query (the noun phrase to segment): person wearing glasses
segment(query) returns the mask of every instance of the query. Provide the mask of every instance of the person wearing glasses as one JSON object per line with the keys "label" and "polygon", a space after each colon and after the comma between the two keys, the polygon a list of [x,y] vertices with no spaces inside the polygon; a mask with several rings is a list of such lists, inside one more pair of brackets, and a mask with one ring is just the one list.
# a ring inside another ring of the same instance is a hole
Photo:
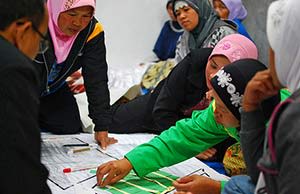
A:
{"label": "person wearing glasses", "polygon": [[0,170],[2,174],[0,183],[1,193],[10,194],[22,193],[39,194],[50,194],[51,192],[46,182],[48,174],[48,171],[40,161],[41,151],[41,144],[40,131],[38,126],[39,102],[39,91],[40,78],[37,70],[32,62],[38,52],[40,43],[47,31],[48,13],[45,5],[42,0],[0,0],[0,64],[0,99],[1,103],[0,116],[0,135],[1,139],[0,146],[1,151],[0,158]]}
{"label": "person wearing glasses", "polygon": [[40,127],[42,131],[47,131],[59,134],[74,134],[82,131],[82,129],[79,111],[76,101],[66,82],[66,78],[81,68],[89,104],[89,115],[95,125],[95,138],[100,144],[103,149],[108,145],[116,142],[115,138],[109,138],[107,132],[110,126],[112,116],[110,112],[109,93],[107,82],[108,80],[107,73],[106,50],[104,40],[104,32],[100,23],[94,17],[96,0],[62,0],[58,1],[52,0],[48,0],[47,5],[49,12],[49,25],[48,29],[49,45],[48,49],[44,48],[36,57],[35,62],[41,69],[43,76],[39,121]]}

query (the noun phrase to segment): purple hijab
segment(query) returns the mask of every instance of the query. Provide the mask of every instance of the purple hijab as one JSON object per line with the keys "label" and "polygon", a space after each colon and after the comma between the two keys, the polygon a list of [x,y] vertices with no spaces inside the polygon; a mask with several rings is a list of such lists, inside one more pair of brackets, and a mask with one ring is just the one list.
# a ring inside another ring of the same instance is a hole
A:
{"label": "purple hijab", "polygon": [[242,0],[221,0],[225,5],[229,11],[229,14],[228,19],[232,20],[235,19],[244,20],[247,16],[247,11],[242,2]]}

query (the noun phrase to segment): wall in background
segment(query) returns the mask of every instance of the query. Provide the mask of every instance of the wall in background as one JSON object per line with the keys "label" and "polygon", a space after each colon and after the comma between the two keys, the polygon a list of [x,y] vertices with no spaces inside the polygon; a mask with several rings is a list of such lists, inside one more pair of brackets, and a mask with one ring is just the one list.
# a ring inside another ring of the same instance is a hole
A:
{"label": "wall in background", "polygon": [[[144,59],[151,55],[152,49],[163,24],[168,18],[167,13],[165,8],[166,0],[97,0],[96,18],[104,25],[107,50],[107,59],[110,66],[124,68],[131,66],[132,67],[144,61]],[[268,64],[268,43],[266,35],[266,19],[267,9],[269,5],[273,0],[242,0],[248,11],[248,16],[244,23],[252,37],[258,48],[260,60],[266,64]]]}
{"label": "wall in background", "polygon": [[143,61],[146,58],[151,55],[153,46],[164,23],[168,18],[166,8],[166,0],[97,0],[96,18],[103,24],[105,33],[107,52],[107,59],[109,66],[122,68],[136,65]]}
{"label": "wall in background", "polygon": [[248,16],[244,22],[245,25],[247,29],[257,46],[259,50],[259,58],[263,63],[268,64],[268,50],[269,46],[266,34],[266,19],[268,7],[270,3],[275,0],[243,0],[243,2],[246,7],[248,11]]}

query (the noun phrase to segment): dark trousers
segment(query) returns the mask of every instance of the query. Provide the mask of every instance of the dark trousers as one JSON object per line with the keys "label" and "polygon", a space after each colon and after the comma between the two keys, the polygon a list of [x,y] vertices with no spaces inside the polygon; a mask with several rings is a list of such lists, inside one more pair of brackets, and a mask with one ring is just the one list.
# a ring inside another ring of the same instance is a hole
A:
{"label": "dark trousers", "polygon": [[114,104],[112,108],[113,112],[113,116],[112,123],[110,127],[109,132],[114,133],[155,133],[157,134],[161,132],[156,130],[157,128],[154,123],[152,117],[152,109],[149,109],[148,103],[151,96],[150,93],[146,95],[140,96],[126,103],[118,103]]}
{"label": "dark trousers", "polygon": [[46,131],[51,132],[57,134],[72,134],[77,133],[82,131],[82,127],[80,117],[79,110],[75,98],[66,83],[64,85],[55,92],[50,94],[46,96],[41,97],[40,102],[40,106],[39,123],[41,131]]}

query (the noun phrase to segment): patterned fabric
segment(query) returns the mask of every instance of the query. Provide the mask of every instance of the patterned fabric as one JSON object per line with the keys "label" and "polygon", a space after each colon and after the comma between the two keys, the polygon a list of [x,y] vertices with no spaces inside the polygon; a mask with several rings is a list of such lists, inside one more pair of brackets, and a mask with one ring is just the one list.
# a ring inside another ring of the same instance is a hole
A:
{"label": "patterned fabric", "polygon": [[238,92],[235,85],[231,83],[232,79],[230,73],[227,73],[222,69],[217,72],[216,76],[218,76],[217,81],[218,81],[218,85],[223,88],[225,87],[228,89],[226,89],[228,93],[231,97],[230,98],[231,104],[236,107],[241,107],[242,105],[242,101],[243,95]]}
{"label": "patterned fabric", "polygon": [[241,100],[247,84],[253,77],[257,72],[265,70],[266,66],[260,62],[256,60],[252,59],[241,59],[230,64],[224,67],[220,70],[218,72],[210,81],[213,88],[221,99],[225,105],[235,117],[236,119],[240,120]]}
{"label": "patterned fabric", "polygon": [[142,78],[141,85],[143,89],[152,90],[157,86],[160,81],[167,77],[170,72],[173,68],[174,67],[174,63],[172,60],[169,60],[165,61],[161,61],[152,65],[147,69]]}
{"label": "patterned fabric", "polygon": [[209,37],[209,38],[206,39],[204,43],[204,47],[213,48],[214,48],[221,39],[226,36],[230,34],[236,33],[230,28],[225,26],[222,27],[220,27],[213,31]]}
{"label": "patterned fabric", "polygon": [[[217,27],[214,28],[211,33],[205,40],[201,46],[201,48],[214,48],[220,40],[226,36],[231,34],[235,34],[236,32],[234,29],[224,24],[223,26]],[[175,64],[179,63],[190,51],[188,44],[188,42],[190,34],[189,34],[186,30],[180,38],[179,38],[176,50],[175,59]],[[221,25],[219,23],[215,25]]]}
{"label": "patterned fabric", "polygon": [[232,34],[225,37],[221,40],[218,43],[212,52],[209,58],[210,60],[212,56],[218,55],[222,55],[226,57],[231,63],[238,60],[246,58],[258,59],[258,51],[256,45],[249,39],[242,35],[238,34]]}
{"label": "patterned fabric", "polygon": [[224,156],[223,162],[225,170],[227,175],[231,176],[245,174],[247,173],[246,168],[241,148],[239,141],[238,143],[234,144],[228,148]]}

